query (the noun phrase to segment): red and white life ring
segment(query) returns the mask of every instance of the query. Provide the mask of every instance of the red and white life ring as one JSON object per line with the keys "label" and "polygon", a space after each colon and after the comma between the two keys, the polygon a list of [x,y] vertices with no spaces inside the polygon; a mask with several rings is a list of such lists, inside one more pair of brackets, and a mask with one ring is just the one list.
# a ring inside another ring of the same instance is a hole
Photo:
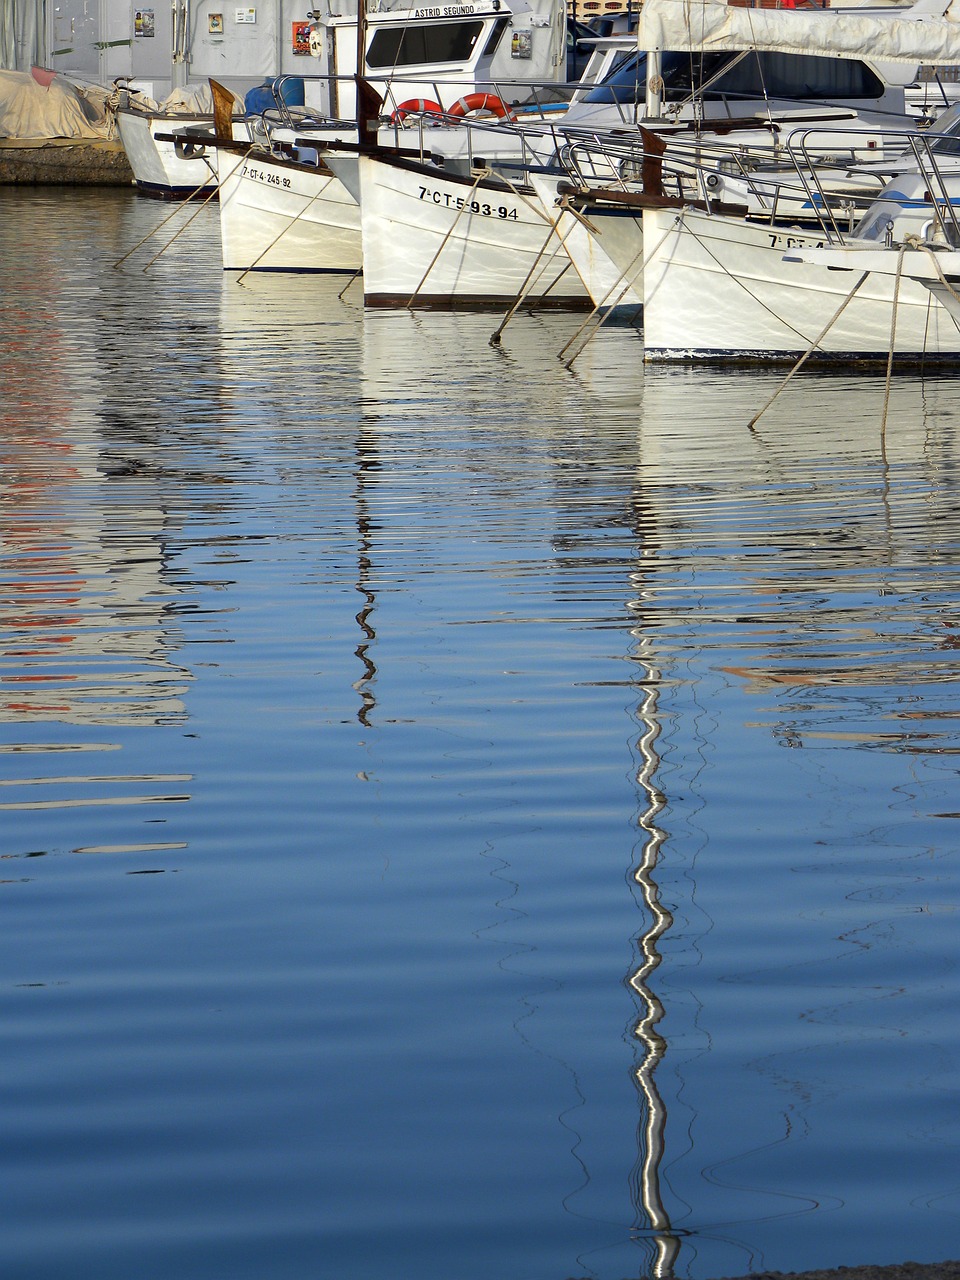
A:
{"label": "red and white life ring", "polygon": [[510,116],[510,110],[499,97],[493,94],[482,92],[475,92],[460,98],[449,110],[448,115],[455,117],[462,117],[473,111],[490,111],[499,118],[504,118]]}
{"label": "red and white life ring", "polygon": [[391,123],[400,123],[408,114],[430,114],[443,115],[443,107],[435,101],[421,98],[419,99],[409,99],[399,104],[390,117]]}

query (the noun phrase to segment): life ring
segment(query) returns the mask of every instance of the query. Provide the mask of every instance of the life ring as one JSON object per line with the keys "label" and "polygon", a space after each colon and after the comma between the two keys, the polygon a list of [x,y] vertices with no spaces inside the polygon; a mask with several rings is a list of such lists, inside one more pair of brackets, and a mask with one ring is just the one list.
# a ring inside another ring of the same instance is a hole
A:
{"label": "life ring", "polygon": [[448,115],[455,117],[462,117],[473,111],[490,111],[499,118],[504,118],[510,116],[510,110],[499,97],[493,94],[481,92],[475,92],[460,98],[449,110]]}
{"label": "life ring", "polygon": [[443,107],[434,100],[422,99],[409,99],[399,104],[390,117],[390,122],[394,124],[402,122],[407,115],[414,113],[443,115]]}

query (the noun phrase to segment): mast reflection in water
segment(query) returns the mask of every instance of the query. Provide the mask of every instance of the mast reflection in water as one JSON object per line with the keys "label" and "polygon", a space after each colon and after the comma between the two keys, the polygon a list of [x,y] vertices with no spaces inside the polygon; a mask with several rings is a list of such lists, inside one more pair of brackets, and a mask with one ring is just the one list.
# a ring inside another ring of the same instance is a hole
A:
{"label": "mast reflection in water", "polygon": [[639,1159],[633,1174],[634,1196],[638,1212],[637,1239],[647,1242],[651,1255],[643,1271],[658,1280],[671,1280],[681,1245],[664,1204],[661,1182],[661,1166],[664,1154],[667,1110],[656,1082],[656,1072],[667,1051],[667,1044],[657,1028],[664,1015],[664,1006],[648,981],[662,962],[658,943],[674,922],[672,913],[663,905],[654,875],[667,834],[657,822],[666,802],[657,782],[659,724],[658,720],[659,672],[652,660],[650,643],[639,628],[636,660],[644,675],[637,682],[641,695],[636,714],[642,731],[636,745],[640,758],[637,780],[645,806],[637,819],[642,835],[638,861],[632,874],[650,923],[637,940],[639,963],[628,982],[641,1001],[641,1011],[633,1031],[643,1048],[643,1058],[634,1072],[645,1116],[639,1132]]}
{"label": "mast reflection in water", "polygon": [[355,476],[356,480],[354,493],[356,505],[358,560],[356,589],[364,601],[355,617],[363,637],[355,650],[362,667],[362,673],[352,685],[360,696],[361,704],[357,711],[357,719],[364,727],[371,727],[371,716],[376,704],[374,684],[378,670],[369,652],[377,636],[371,620],[376,606],[376,598],[372,583],[373,569],[371,556],[373,539],[373,525],[367,492],[368,477],[379,469],[375,439],[372,434],[368,438],[361,429],[357,439]]}

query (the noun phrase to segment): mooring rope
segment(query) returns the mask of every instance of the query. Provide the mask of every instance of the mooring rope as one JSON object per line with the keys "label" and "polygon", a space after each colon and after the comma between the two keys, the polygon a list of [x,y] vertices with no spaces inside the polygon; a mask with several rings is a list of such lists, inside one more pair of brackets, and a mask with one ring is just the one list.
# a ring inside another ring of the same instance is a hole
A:
{"label": "mooring rope", "polygon": [[871,273],[865,270],[860,276],[853,288],[813,342],[807,349],[789,372],[773,395],[747,425],[749,429],[753,429],[757,422],[770,407],[818,346],[827,333],[831,329],[854,296]]}
{"label": "mooring rope", "polygon": [[905,242],[899,246],[893,292],[890,337],[886,371],[885,390],[880,428],[881,442],[881,451],[884,461],[886,461],[886,425],[891,391],[898,306],[904,256],[909,245]]}

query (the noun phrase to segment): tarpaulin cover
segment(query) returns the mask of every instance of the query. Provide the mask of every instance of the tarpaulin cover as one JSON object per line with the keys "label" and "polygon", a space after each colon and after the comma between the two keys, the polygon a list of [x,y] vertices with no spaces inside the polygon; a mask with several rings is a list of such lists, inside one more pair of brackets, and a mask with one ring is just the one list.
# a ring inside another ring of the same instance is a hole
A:
{"label": "tarpaulin cover", "polygon": [[0,137],[19,139],[58,138],[112,138],[117,135],[113,114],[107,111],[108,91],[96,86],[78,86],[56,74],[46,86],[29,72],[0,70]]}
{"label": "tarpaulin cover", "polygon": [[953,0],[922,0],[910,10],[891,10],[889,15],[848,8],[811,10],[740,8],[710,0],[643,0],[636,40],[640,50],[710,52],[759,50],[801,55],[813,54],[925,65],[952,65],[960,63],[960,14],[954,14]]}

